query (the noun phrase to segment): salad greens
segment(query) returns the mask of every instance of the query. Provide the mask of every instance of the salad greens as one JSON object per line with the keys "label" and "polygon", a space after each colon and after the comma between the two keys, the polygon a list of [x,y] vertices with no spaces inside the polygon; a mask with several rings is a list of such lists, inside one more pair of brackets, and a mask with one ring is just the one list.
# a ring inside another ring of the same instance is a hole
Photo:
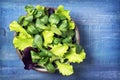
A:
{"label": "salad greens", "polygon": [[15,21],[13,21],[10,25],[10,30],[13,31],[19,32],[19,35],[14,37],[13,42],[13,43],[16,49],[17,48],[21,50],[24,50],[26,47],[31,46],[32,46],[33,38],[30,34],[28,34],[26,30]]}
{"label": "salad greens", "polygon": [[24,6],[27,13],[26,15],[23,15],[18,18],[18,21],[14,21],[10,23],[10,31],[15,31],[16,34],[13,40],[13,45],[14,43],[15,48],[24,53],[23,59],[22,59],[25,65],[25,69],[31,69],[34,67],[44,68],[49,72],[54,73],[57,69],[63,75],[68,76],[74,73],[72,64],[70,63],[78,63],[83,62],[83,58],[84,60],[86,56],[86,54],[84,50],[81,46],[82,45],[77,44],[75,40],[74,40],[76,35],[75,32],[75,24],[72,20],[69,14],[70,11],[64,9],[64,6],[61,5],[57,8],[55,9],[51,8],[47,8],[43,6],[38,5],[35,7],[31,5]]}

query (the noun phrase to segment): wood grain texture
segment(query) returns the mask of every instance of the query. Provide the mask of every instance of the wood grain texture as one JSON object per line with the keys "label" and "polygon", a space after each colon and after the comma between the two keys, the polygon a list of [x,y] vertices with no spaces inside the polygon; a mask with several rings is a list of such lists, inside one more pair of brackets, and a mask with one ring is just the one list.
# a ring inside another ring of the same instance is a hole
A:
{"label": "wood grain texture", "polygon": [[[120,78],[120,27],[120,0],[0,0],[0,80],[119,80]],[[36,71],[30,70],[31,71],[25,70],[24,71],[24,66],[22,62],[20,60],[12,43],[13,35],[14,33],[9,31],[9,23],[14,20],[17,20],[18,16],[23,15],[25,14],[24,7],[26,4],[30,4],[35,5],[39,4],[45,6],[52,7],[56,7],[61,4],[65,6],[65,9],[69,9],[71,11],[70,14],[73,19],[79,28],[81,45],[84,47],[87,54],[87,58],[86,59],[83,63],[79,64],[74,64],[74,70],[75,70],[73,75],[68,77],[64,77],[60,74],[57,72],[53,74],[45,73],[41,73]]]}

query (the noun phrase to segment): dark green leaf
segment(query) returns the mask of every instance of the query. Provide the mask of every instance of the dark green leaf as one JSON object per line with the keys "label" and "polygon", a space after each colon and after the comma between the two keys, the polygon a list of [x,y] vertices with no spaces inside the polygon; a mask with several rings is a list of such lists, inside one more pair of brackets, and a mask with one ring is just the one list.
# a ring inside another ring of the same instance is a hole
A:
{"label": "dark green leaf", "polygon": [[27,26],[29,23],[29,21],[25,20],[23,20],[23,22],[22,26]]}
{"label": "dark green leaf", "polygon": [[51,25],[51,31],[58,35],[62,35],[62,33],[59,29],[59,27],[58,29],[56,25]]}
{"label": "dark green leaf", "polygon": [[30,34],[37,34],[38,32],[35,26],[33,25],[29,25],[27,28],[27,32]]}
{"label": "dark green leaf", "polygon": [[44,24],[47,24],[48,22],[48,16],[47,15],[43,17],[39,20]]}
{"label": "dark green leaf", "polygon": [[31,15],[34,11],[34,6],[30,5],[27,5],[26,4],[25,9],[28,15]]}
{"label": "dark green leaf", "polygon": [[72,37],[69,36],[65,38],[65,40],[64,38],[62,42],[65,43],[71,43],[72,41]]}
{"label": "dark green leaf", "polygon": [[66,20],[62,21],[62,22],[59,27],[60,30],[63,31],[67,31],[68,27],[68,25],[67,20]]}
{"label": "dark green leaf", "polygon": [[31,55],[32,61],[33,63],[37,63],[40,58],[38,53],[37,53],[33,51],[31,51]]}
{"label": "dark green leaf", "polygon": [[39,32],[43,31],[44,29],[49,28],[43,24],[40,19],[37,19],[36,22],[36,27]]}
{"label": "dark green leaf", "polygon": [[54,14],[52,14],[51,16],[50,14],[49,22],[52,24],[58,24],[60,20],[58,15]]}
{"label": "dark green leaf", "polygon": [[51,63],[49,63],[45,65],[47,70],[52,73],[56,72],[55,71],[55,68],[53,64]]}
{"label": "dark green leaf", "polygon": [[18,23],[21,24],[22,24],[23,20],[24,20],[25,16],[20,16],[18,19]]}
{"label": "dark green leaf", "polygon": [[33,16],[35,16],[36,15],[38,11],[35,9],[34,8]]}
{"label": "dark green leaf", "polygon": [[42,10],[36,12],[38,13],[34,16],[37,18],[41,17],[41,16],[45,15],[44,11]]}
{"label": "dark green leaf", "polygon": [[46,56],[51,57],[53,54],[49,51],[45,49],[42,48],[41,51],[43,51],[38,54],[41,56]]}
{"label": "dark green leaf", "polygon": [[25,17],[25,20],[29,22],[31,22],[33,19],[33,15],[29,15]]}
{"label": "dark green leaf", "polygon": [[76,33],[72,30],[69,30],[65,33],[67,33],[67,36],[69,36],[73,37],[75,34]]}
{"label": "dark green leaf", "polygon": [[62,41],[61,38],[54,38],[54,39],[53,43],[56,44],[60,43]]}
{"label": "dark green leaf", "polygon": [[76,53],[78,53],[79,54],[82,50],[83,49],[81,45],[77,44],[76,45]]}
{"label": "dark green leaf", "polygon": [[49,59],[48,57],[44,58],[46,57],[41,57],[43,58],[39,60],[38,65],[42,65],[46,64]]}
{"label": "dark green leaf", "polygon": [[60,14],[58,14],[58,15],[60,19],[61,20],[65,20],[66,18],[64,15]]}
{"label": "dark green leaf", "polygon": [[41,49],[43,41],[42,37],[39,35],[35,35],[35,37],[33,43],[35,45],[40,49]]}

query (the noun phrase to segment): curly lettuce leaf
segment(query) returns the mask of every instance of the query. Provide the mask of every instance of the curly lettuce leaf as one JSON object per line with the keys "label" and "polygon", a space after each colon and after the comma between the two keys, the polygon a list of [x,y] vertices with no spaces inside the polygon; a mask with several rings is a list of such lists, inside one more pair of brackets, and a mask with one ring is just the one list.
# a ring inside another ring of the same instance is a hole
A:
{"label": "curly lettuce leaf", "polygon": [[[31,46],[32,46],[33,38],[32,37],[30,38],[21,38],[21,36],[17,36],[19,37],[15,37],[13,40],[13,43],[16,49],[17,48],[21,50],[24,50],[26,47]],[[24,36],[24,35],[23,34],[23,36]]]}
{"label": "curly lettuce leaf", "polygon": [[44,6],[38,5],[37,4],[36,8],[39,12],[39,10],[44,10],[46,8]]}
{"label": "curly lettuce leaf", "polygon": [[51,43],[52,43],[54,34],[52,31],[44,30],[42,34],[43,34],[44,42],[44,46],[46,46]]}
{"label": "curly lettuce leaf", "polygon": [[75,30],[75,25],[74,21],[68,21],[69,25],[69,29],[73,30],[74,28]]}
{"label": "curly lettuce leaf", "polygon": [[14,46],[16,47],[14,48],[17,48],[21,50],[22,50],[27,47],[30,46],[32,46],[33,38],[30,36],[32,35],[30,35],[26,32],[24,28],[21,27],[23,26],[21,26],[15,21],[13,21],[10,25],[10,31],[14,31],[19,32],[19,35],[14,37],[13,42]]}
{"label": "curly lettuce leaf", "polygon": [[66,52],[67,52],[68,48],[69,47],[65,44],[61,45],[63,44],[57,44],[59,45],[54,45],[54,46],[51,50],[52,53],[57,56],[62,57],[63,57]]}
{"label": "curly lettuce leaf", "polygon": [[70,53],[69,51],[67,55],[66,56],[66,57],[68,60],[68,62],[73,62],[73,63],[77,62],[78,63],[83,62],[83,58],[84,60],[86,56],[86,54],[84,50],[83,48],[82,50],[78,55],[76,52],[76,47],[74,47],[70,49]]}
{"label": "curly lettuce leaf", "polygon": [[21,26],[15,21],[14,21],[10,23],[10,28],[9,26],[11,32],[12,31],[19,32],[23,34],[25,35],[23,36],[30,37],[32,36],[28,34],[25,29]]}
{"label": "curly lettuce leaf", "polygon": [[69,10],[65,10],[63,5],[62,5],[58,6],[58,7],[55,11],[56,14],[60,14],[64,16],[69,20],[71,20],[70,15],[69,16],[70,11]]}
{"label": "curly lettuce leaf", "polygon": [[68,63],[61,63],[57,61],[57,63],[56,61],[57,67],[60,73],[62,73],[62,75],[68,76],[72,74],[73,74],[73,66]]}

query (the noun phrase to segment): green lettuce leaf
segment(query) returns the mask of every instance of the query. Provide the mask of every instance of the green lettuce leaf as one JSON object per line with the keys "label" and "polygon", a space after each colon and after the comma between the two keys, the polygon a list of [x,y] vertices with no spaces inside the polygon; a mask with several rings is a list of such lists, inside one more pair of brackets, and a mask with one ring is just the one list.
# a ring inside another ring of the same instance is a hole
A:
{"label": "green lettuce leaf", "polygon": [[17,48],[21,50],[24,50],[26,47],[31,46],[32,46],[33,40],[33,38],[31,37],[28,38],[24,36],[24,35],[20,33],[20,35],[15,37],[14,36],[13,43],[16,49]]}
{"label": "green lettuce leaf", "polygon": [[75,30],[75,25],[74,21],[68,21],[69,25],[69,29],[73,30],[74,28]]}
{"label": "green lettuce leaf", "polygon": [[66,57],[68,60],[68,62],[73,62],[73,63],[77,62],[78,63],[83,62],[83,58],[84,60],[86,56],[86,54],[84,50],[83,48],[82,50],[78,55],[76,52],[76,47],[74,47],[70,49],[70,53],[69,51],[67,55],[66,56]]}
{"label": "green lettuce leaf", "polygon": [[51,31],[56,34],[58,35],[62,35],[62,32],[58,29],[56,25],[51,25]]}
{"label": "green lettuce leaf", "polygon": [[45,30],[41,33],[43,34],[44,42],[44,46],[46,46],[51,43],[52,43],[54,34],[52,31]]}
{"label": "green lettuce leaf", "polygon": [[58,7],[55,11],[56,14],[60,14],[64,16],[69,20],[71,20],[70,15],[69,16],[70,11],[69,10],[65,10],[63,5],[62,5],[58,6]]}
{"label": "green lettuce leaf", "polygon": [[21,27],[23,26],[21,26],[15,21],[13,21],[10,25],[10,31],[14,31],[19,32],[19,35],[14,37],[13,42],[14,46],[16,47],[14,48],[17,48],[21,50],[22,50],[27,47],[30,46],[32,46],[33,38],[30,36],[32,35],[30,35],[26,32],[24,28]]}
{"label": "green lettuce leaf", "polygon": [[63,44],[57,44],[59,45],[54,45],[54,46],[51,50],[51,52],[57,56],[62,57],[63,57],[66,52],[67,52],[68,48],[69,47],[65,44],[61,45]]}
{"label": "green lettuce leaf", "polygon": [[49,21],[51,24],[58,24],[60,20],[58,16],[59,15],[53,14],[51,16],[50,14]]}
{"label": "green lettuce leaf", "polygon": [[73,74],[73,66],[68,63],[61,63],[57,61],[57,63],[56,61],[57,67],[60,73],[62,73],[62,75],[68,76],[72,74]]}
{"label": "green lettuce leaf", "polygon": [[45,7],[40,5],[37,5],[36,8],[38,11],[41,10],[39,11],[44,10]]}
{"label": "green lettuce leaf", "polygon": [[32,36],[28,34],[25,29],[21,26],[15,21],[13,21],[12,23],[11,21],[10,27],[10,31],[20,32],[21,33],[25,35],[23,36],[30,37]]}

